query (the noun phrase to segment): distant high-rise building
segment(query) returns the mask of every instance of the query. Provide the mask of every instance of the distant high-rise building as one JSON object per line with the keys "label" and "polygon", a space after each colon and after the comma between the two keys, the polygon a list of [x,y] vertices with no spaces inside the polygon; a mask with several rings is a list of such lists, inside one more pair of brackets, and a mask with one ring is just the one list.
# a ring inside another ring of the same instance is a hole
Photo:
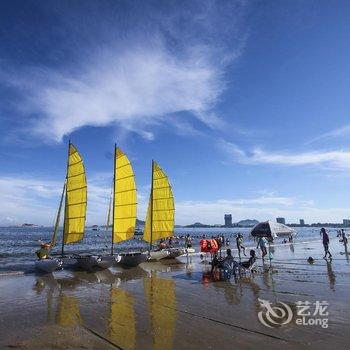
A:
{"label": "distant high-rise building", "polygon": [[350,219],[343,219],[343,226],[346,227],[350,227]]}
{"label": "distant high-rise building", "polygon": [[284,224],[285,226],[286,220],[285,222],[285,218],[281,217],[277,217],[279,218],[276,218],[276,222],[282,224]]}
{"label": "distant high-rise building", "polygon": [[305,226],[305,222],[304,219],[300,219],[300,226]]}
{"label": "distant high-rise building", "polygon": [[225,226],[228,227],[232,227],[232,215],[230,214],[225,214],[224,216]]}

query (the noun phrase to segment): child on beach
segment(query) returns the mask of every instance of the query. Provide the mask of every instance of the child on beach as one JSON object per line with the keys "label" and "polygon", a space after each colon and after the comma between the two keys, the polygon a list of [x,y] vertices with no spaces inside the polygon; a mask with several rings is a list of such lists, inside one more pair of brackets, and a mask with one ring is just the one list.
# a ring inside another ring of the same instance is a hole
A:
{"label": "child on beach", "polygon": [[328,253],[330,259],[332,256],[330,252],[329,251],[329,237],[325,229],[326,228],[321,228],[320,235],[322,235],[322,240],[324,248],[325,254],[324,259],[326,259]]}

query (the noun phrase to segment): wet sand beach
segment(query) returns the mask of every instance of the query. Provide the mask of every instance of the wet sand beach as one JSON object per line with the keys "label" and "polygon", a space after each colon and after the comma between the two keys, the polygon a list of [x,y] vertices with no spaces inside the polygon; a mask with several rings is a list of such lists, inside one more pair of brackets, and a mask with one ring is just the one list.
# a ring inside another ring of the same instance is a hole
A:
{"label": "wet sand beach", "polygon": [[[349,345],[350,308],[349,303],[350,272],[343,245],[336,240],[332,240],[330,248],[334,257],[332,261],[323,260],[322,245],[318,242],[279,245],[274,248],[274,257],[271,263],[258,261],[259,271],[251,276],[232,277],[229,281],[217,280],[217,275],[210,274],[210,265],[200,259],[199,255],[160,262],[144,263],[137,268],[129,269],[114,268],[93,273],[78,271],[58,271],[51,275],[27,274],[3,274],[0,278],[1,304],[0,329],[0,348],[37,349],[254,349],[328,349],[333,346],[339,349],[347,349]],[[274,304],[282,302],[288,305],[295,311],[295,303],[299,301],[315,302],[324,301],[329,302],[328,328],[323,328],[319,325],[296,325],[294,313],[292,322],[271,328],[261,324],[258,314],[264,310],[259,299],[267,300]],[[309,264],[306,260],[310,256],[315,258],[315,264]]]}

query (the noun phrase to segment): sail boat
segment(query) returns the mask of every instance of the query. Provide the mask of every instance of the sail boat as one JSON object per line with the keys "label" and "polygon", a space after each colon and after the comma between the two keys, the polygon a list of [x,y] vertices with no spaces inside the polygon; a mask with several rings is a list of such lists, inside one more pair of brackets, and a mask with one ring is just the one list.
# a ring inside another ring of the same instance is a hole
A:
{"label": "sail boat", "polygon": [[152,250],[153,244],[158,240],[173,236],[174,230],[175,207],[172,189],[168,178],[166,174],[154,160],[152,160],[152,173],[151,190],[147,212],[143,239],[147,242],[149,242],[149,253],[151,260],[159,260],[167,257],[171,254],[173,258],[184,253],[183,249],[165,249],[156,251]]}
{"label": "sail boat", "polygon": [[[131,163],[125,153],[115,145],[114,150],[114,171],[112,197],[111,198],[106,228],[108,229],[109,225],[111,207],[112,205],[112,234],[111,255],[114,255],[115,244],[131,239],[135,233],[136,220],[137,200],[135,177]],[[122,265],[129,267],[135,267],[147,259],[146,255],[140,252],[119,252],[117,261]]]}
{"label": "sail boat", "polygon": [[50,258],[36,261],[35,264],[36,268],[46,272],[52,272],[64,264],[77,264],[77,259],[65,256],[64,255],[64,248],[66,244],[74,243],[82,240],[84,236],[87,202],[87,188],[86,175],[83,161],[76,147],[69,141],[68,152],[67,170],[59,207],[56,218],[55,226],[50,245],[50,250],[56,245],[57,237],[63,202],[65,199],[64,216],[63,233],[61,251],[61,257]]}

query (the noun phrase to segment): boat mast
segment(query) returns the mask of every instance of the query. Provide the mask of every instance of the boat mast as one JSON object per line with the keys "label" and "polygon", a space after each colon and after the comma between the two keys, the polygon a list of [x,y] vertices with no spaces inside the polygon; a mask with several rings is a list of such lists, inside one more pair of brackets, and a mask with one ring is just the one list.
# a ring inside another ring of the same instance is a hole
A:
{"label": "boat mast", "polygon": [[114,226],[115,208],[115,199],[116,181],[116,162],[117,150],[117,146],[115,142],[114,157],[114,168],[113,173],[114,171],[113,184],[113,204],[112,227],[112,240],[111,251],[111,255],[115,254],[114,253]]}
{"label": "boat mast", "polygon": [[62,241],[62,245],[61,254],[63,257],[64,253],[64,239],[66,223],[67,205],[67,188],[68,182],[67,184],[68,178],[69,159],[70,153],[70,149],[71,141],[69,140],[68,150],[67,165],[66,175],[65,184],[66,182],[65,191],[65,201],[64,220],[63,228]]}
{"label": "boat mast", "polygon": [[65,180],[61,196],[59,207],[56,218],[53,235],[51,239],[51,249],[56,245],[57,235],[58,230],[60,221],[61,213],[62,206],[65,192],[66,188],[66,182]]}
{"label": "boat mast", "polygon": [[151,208],[150,206],[151,214],[150,223],[151,227],[150,231],[151,233],[150,238],[150,245],[149,249],[151,252],[152,248],[153,224],[153,195],[154,183],[153,185],[154,179],[154,160],[152,160],[152,168],[151,185],[151,192],[150,196],[151,202]]}

